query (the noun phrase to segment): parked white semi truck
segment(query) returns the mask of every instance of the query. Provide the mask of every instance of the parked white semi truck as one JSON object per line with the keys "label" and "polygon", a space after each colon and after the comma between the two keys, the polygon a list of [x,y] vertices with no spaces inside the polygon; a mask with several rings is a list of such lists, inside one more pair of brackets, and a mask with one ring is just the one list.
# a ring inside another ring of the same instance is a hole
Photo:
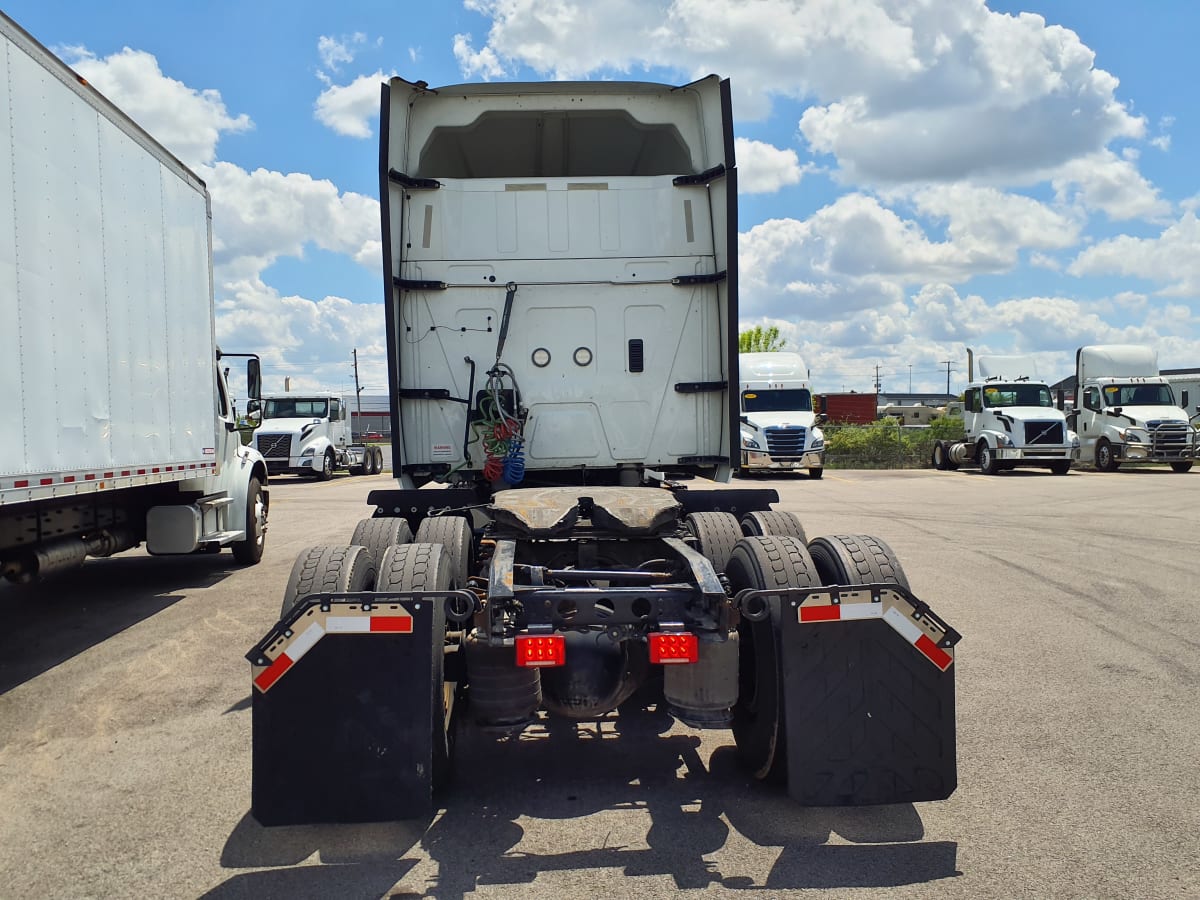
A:
{"label": "parked white semi truck", "polygon": [[982,356],[978,358],[979,378],[975,378],[975,361],[972,351],[968,349],[968,384],[962,405],[964,435],[957,440],[935,442],[932,452],[932,465],[939,470],[956,469],[964,465],[978,465],[983,474],[992,475],[1019,467],[1045,467],[1058,476],[1067,474],[1080,452],[1080,439],[1068,426],[1066,414],[1057,407],[1049,385],[1037,379],[1036,364],[1030,356]]}
{"label": "parked white semi truck", "polygon": [[255,436],[256,446],[264,457],[270,474],[310,475],[322,480],[330,480],[337,469],[344,469],[353,475],[381,473],[383,468],[382,448],[353,443],[345,399],[337,395],[325,393],[297,394],[289,393],[265,397],[262,428]]}
{"label": "parked white semi truck", "polygon": [[[259,453],[241,445],[236,414],[215,340],[209,204],[206,186],[158,143],[11,20],[0,14],[0,299],[0,376],[9,410],[0,437],[0,573],[21,582],[144,543],[153,554],[182,554],[230,546],[239,562],[256,563],[263,553],[267,518],[267,471]],[[258,359],[247,361],[248,413],[255,420],[259,377]]]}
{"label": "parked white semi truck", "polygon": [[[879,538],[847,534],[809,539],[794,513],[771,510],[774,490],[706,488],[694,475],[725,481],[739,461],[736,172],[729,83],[714,76],[683,86],[609,81],[469,84],[436,89],[395,78],[383,89],[380,182],[395,488],[368,494],[373,511],[344,542],[301,552],[283,594],[280,619],[248,654],[253,698],[253,815],[264,824],[385,820],[428,815],[451,766],[456,727],[519,728],[608,717],[636,693],[693,727],[729,729],[746,770],[809,805],[898,803],[945,798],[956,786],[953,677],[957,633],[911,592],[900,564]],[[529,779],[524,773],[484,766],[469,778]]]}
{"label": "parked white semi truck", "polygon": [[1184,409],[1180,408],[1170,385],[1159,373],[1157,351],[1150,347],[1135,345],[1098,345],[1078,348],[1076,356],[1076,407],[1072,416],[1083,445],[1083,457],[1092,462],[1099,471],[1114,472],[1125,462],[1168,462],[1174,472],[1188,472],[1198,451],[1197,433]]}
{"label": "parked white semi truck", "polygon": [[745,353],[739,355],[741,417],[741,475],[764,472],[806,470],[810,478],[818,479],[823,475],[824,457],[824,435],[815,420],[811,389],[803,359],[793,351]]}

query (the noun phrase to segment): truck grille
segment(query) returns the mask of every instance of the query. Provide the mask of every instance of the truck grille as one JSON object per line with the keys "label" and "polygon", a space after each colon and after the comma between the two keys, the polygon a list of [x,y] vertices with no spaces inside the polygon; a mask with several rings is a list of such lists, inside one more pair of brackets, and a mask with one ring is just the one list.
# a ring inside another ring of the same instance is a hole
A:
{"label": "truck grille", "polygon": [[1025,422],[1025,445],[1062,445],[1064,441],[1063,426],[1061,422],[1052,421],[1050,422],[1043,421],[1039,422]]}
{"label": "truck grille", "polygon": [[1147,422],[1147,429],[1150,436],[1152,452],[1157,456],[1170,457],[1177,457],[1190,448],[1189,438],[1192,431],[1191,425],[1185,423],[1156,420]]}
{"label": "truck grille", "polygon": [[800,457],[804,451],[806,432],[806,427],[794,426],[796,427],[769,427],[765,429],[768,453],[773,457]]}
{"label": "truck grille", "polygon": [[261,434],[257,434],[257,448],[264,457],[269,459],[276,458],[286,459],[290,457],[291,439],[291,434]]}

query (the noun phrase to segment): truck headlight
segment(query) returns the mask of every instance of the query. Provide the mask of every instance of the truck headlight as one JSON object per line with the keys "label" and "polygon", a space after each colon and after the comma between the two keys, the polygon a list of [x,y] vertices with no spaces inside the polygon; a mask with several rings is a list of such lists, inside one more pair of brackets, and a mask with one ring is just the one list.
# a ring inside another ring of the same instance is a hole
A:
{"label": "truck headlight", "polygon": [[1068,430],[1067,433],[1068,442],[1073,449],[1076,449],[1080,447],[1080,440],[1078,434],[1073,431]]}
{"label": "truck headlight", "polygon": [[309,447],[302,451],[301,457],[310,457],[314,456],[315,452],[315,447]]}
{"label": "truck headlight", "polygon": [[818,428],[813,428],[811,434],[811,438],[810,450],[818,450],[823,449],[824,443],[823,432]]}
{"label": "truck headlight", "polygon": [[1013,447],[1013,442],[1011,437],[1005,434],[997,434],[997,447]]}
{"label": "truck headlight", "polygon": [[756,439],[746,433],[742,433],[742,440],[743,448],[747,449],[760,450],[761,446]]}
{"label": "truck headlight", "polygon": [[1132,428],[1126,428],[1118,431],[1119,436],[1124,440],[1133,443],[1141,443],[1145,441],[1140,431],[1136,431]]}

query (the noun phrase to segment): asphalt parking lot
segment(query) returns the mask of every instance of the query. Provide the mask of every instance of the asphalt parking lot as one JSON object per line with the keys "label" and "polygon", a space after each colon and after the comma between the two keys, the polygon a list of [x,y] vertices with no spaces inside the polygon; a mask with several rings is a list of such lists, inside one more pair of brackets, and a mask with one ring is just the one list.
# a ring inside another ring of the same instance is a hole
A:
{"label": "asphalt parking lot", "polygon": [[678,892],[733,896],[1200,897],[1200,733],[1199,474],[1127,468],[1115,474],[1018,471],[991,478],[976,473],[829,471],[821,482],[799,476],[737,483],[777,489],[780,508],[799,513],[810,535],[867,532],[887,541],[904,564],[914,592],[964,635],[957,658],[959,789],[947,802],[850,810],[801,808],[750,780],[735,766],[729,733],[686,729],[652,710],[577,728],[542,729],[515,742],[468,734],[460,747],[458,778],[431,819],[385,825],[264,829],[250,817],[250,680],[244,654],[273,621],[294,556],[310,544],[347,542],[370,489],[391,485],[388,476],[274,481],[267,556],[258,568],[236,569],[229,554],[173,560],[128,553],[32,588],[0,587],[0,862],[4,897],[656,897]]}

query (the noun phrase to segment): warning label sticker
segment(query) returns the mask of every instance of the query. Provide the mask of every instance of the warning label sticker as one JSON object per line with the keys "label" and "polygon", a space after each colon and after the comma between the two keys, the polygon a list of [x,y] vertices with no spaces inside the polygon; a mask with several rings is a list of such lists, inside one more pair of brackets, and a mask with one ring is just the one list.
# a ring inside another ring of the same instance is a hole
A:
{"label": "warning label sticker", "polygon": [[455,456],[452,443],[434,443],[432,446],[431,458],[435,461],[446,461],[453,460]]}

